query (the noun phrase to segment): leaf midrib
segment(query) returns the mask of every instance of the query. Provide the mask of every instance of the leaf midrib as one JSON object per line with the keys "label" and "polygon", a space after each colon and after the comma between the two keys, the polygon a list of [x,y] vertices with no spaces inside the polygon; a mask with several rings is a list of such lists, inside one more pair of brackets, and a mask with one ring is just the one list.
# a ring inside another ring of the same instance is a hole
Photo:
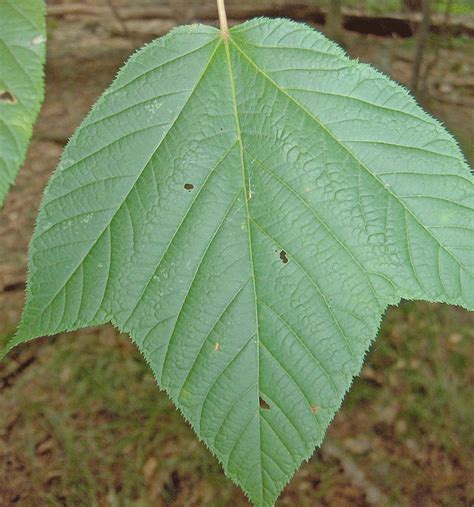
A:
{"label": "leaf midrib", "polygon": [[[258,419],[259,432],[258,437],[258,448],[260,479],[260,486],[259,490],[260,502],[263,503],[263,493],[264,487],[263,476],[262,455],[261,418],[259,405],[260,387],[260,352],[259,315],[254,260],[253,256],[252,237],[250,221],[249,200],[249,189],[247,186],[247,177],[245,168],[244,151],[240,121],[237,103],[235,83],[230,52],[229,43],[230,38],[226,38],[224,41],[227,65],[231,91],[237,137],[240,149],[240,160],[242,181],[242,185],[244,192],[245,213],[246,217],[248,241],[248,248],[251,272],[254,302],[255,316],[256,356],[256,366],[257,370],[256,379],[256,388],[257,390],[255,398],[256,406],[256,412]],[[251,420],[250,418],[241,433],[243,434]],[[228,457],[226,466],[228,467],[232,453],[232,451]],[[234,449],[240,437],[239,435],[234,445]]]}

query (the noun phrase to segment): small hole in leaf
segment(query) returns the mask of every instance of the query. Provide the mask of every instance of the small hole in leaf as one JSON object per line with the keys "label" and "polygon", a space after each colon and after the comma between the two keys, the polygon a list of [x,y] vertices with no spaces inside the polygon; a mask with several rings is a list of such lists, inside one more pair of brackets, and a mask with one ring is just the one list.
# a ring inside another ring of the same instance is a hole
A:
{"label": "small hole in leaf", "polygon": [[280,257],[281,261],[285,264],[288,263],[288,259],[287,254],[283,249],[280,253]]}
{"label": "small hole in leaf", "polygon": [[215,352],[219,352],[221,350],[221,346],[219,342],[216,342],[214,346],[214,350]]}
{"label": "small hole in leaf", "polygon": [[189,191],[193,190],[194,189],[194,185],[190,183],[186,183],[184,186],[185,189]]}
{"label": "small hole in leaf", "polygon": [[268,410],[270,409],[270,405],[261,397],[259,397],[259,405],[261,409]]}
{"label": "small hole in leaf", "polygon": [[10,92],[6,91],[2,91],[1,93],[0,91],[0,102],[3,102],[9,104],[14,104],[18,101],[17,100]]}

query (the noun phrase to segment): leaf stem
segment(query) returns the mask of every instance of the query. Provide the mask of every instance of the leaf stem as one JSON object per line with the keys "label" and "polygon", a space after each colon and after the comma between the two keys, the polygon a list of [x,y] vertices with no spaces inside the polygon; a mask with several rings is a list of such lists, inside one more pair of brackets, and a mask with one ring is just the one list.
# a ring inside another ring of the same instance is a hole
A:
{"label": "leaf stem", "polygon": [[217,6],[219,15],[220,27],[223,39],[228,39],[229,37],[229,30],[228,23],[225,6],[224,0],[217,0]]}

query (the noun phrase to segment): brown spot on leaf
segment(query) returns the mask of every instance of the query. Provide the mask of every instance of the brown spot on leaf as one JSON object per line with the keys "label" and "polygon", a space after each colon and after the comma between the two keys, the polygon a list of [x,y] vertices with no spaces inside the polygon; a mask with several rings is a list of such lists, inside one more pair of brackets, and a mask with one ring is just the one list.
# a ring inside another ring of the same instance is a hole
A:
{"label": "brown spot on leaf", "polygon": [[186,183],[184,186],[185,189],[189,191],[193,190],[194,189],[194,185],[190,183]]}
{"label": "brown spot on leaf", "polygon": [[261,409],[268,410],[270,409],[270,405],[261,397],[259,397],[259,405]]}
{"label": "brown spot on leaf", "polygon": [[310,409],[312,414],[317,414],[319,412],[320,408],[320,407],[314,404],[315,405],[311,405]]}
{"label": "brown spot on leaf", "polygon": [[280,253],[280,257],[281,261],[285,264],[288,263],[289,260],[287,254],[283,249]]}
{"label": "brown spot on leaf", "polygon": [[8,91],[1,91],[0,94],[0,102],[1,102],[9,104],[16,104],[17,102],[17,100],[14,95],[13,95]]}

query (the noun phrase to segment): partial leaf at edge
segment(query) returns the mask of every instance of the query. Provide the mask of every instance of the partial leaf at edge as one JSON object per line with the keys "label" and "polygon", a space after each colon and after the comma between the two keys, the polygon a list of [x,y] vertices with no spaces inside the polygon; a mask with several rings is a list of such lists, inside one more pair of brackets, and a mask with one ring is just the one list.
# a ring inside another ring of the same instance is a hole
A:
{"label": "partial leaf at edge", "polygon": [[27,149],[32,133],[32,128],[40,109],[44,93],[43,75],[46,47],[45,5],[43,0],[1,0],[0,5],[0,208],[10,186],[14,181],[19,168],[24,161]]}
{"label": "partial leaf at edge", "polygon": [[132,336],[163,387],[231,477],[257,505],[271,505],[301,462],[311,456],[360,368],[386,307],[404,298],[440,301],[474,309],[474,181],[454,140],[440,124],[423,112],[405,90],[374,70],[347,58],[337,46],[306,26],[283,20],[258,19],[233,28],[228,42],[215,29],[202,26],[182,27],[140,51],[129,61],[73,137],[46,192],[31,247],[27,303],[20,329],[11,346],[38,336],[109,322]]}

